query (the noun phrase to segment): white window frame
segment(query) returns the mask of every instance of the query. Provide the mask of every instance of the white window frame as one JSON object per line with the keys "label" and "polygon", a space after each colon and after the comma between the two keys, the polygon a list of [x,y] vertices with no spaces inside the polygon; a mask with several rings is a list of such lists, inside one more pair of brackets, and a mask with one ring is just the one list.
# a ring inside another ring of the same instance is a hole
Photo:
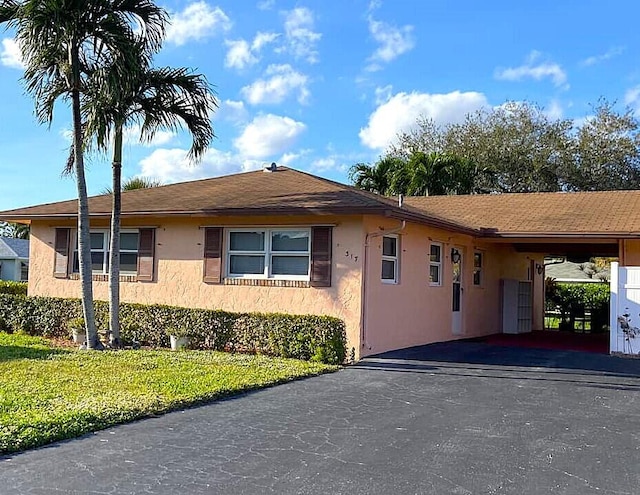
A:
{"label": "white window frame", "polygon": [[[429,250],[428,254],[429,258],[429,271],[428,275],[429,279],[429,285],[435,287],[441,287],[443,284],[442,278],[443,276],[443,259],[444,247],[443,243],[437,242],[431,242],[429,245]],[[440,250],[440,255],[438,261],[431,261],[431,250],[432,246],[438,246]],[[430,280],[431,276],[431,267],[437,267],[438,271],[438,282],[433,282]]]}
{"label": "white window frame", "polygon": [[[391,234],[382,236],[381,255],[381,282],[385,284],[390,284],[394,285],[399,283],[399,261],[400,255],[399,236],[395,234]],[[394,264],[394,279],[386,279],[382,278],[382,262],[391,260]],[[395,240],[396,254],[395,256],[390,256],[384,255],[384,238],[391,238]]]}
{"label": "white window frame", "polygon": [[[110,230],[106,229],[91,229],[90,234],[103,234],[103,250],[91,249],[90,252],[103,252],[103,261],[102,270],[98,271],[96,270],[92,270],[92,275],[107,275],[109,272],[108,268],[109,258],[110,236]],[[75,263],[75,257],[78,256],[78,234],[76,231],[75,236],[75,245],[72,254],[72,270],[75,274],[79,271],[73,271]],[[134,233],[139,235],[139,229],[121,229],[120,234],[125,234]],[[136,275],[138,270],[132,271],[126,271],[120,270],[121,275]],[[134,250],[128,249],[123,250],[121,247],[120,254],[125,253],[138,253],[138,249]]]}
{"label": "white window frame", "polygon": [[[484,252],[479,250],[475,250],[473,254],[474,254],[473,259],[473,268],[472,285],[475,287],[484,287],[484,269],[485,259]],[[480,266],[478,267],[475,266],[475,261],[476,255],[480,255]],[[479,283],[475,283],[475,275],[477,271],[479,274]]]}
{"label": "white window frame", "polygon": [[[271,228],[228,228],[224,230],[225,244],[225,256],[226,268],[225,273],[227,278],[248,279],[285,280],[310,281],[311,267],[311,228],[305,227],[275,227]],[[272,256],[305,256],[308,258],[307,275],[294,275],[272,274]],[[273,251],[272,246],[272,234],[282,232],[306,232],[308,241],[306,251]],[[262,255],[265,259],[265,265],[263,274],[241,274],[231,273],[231,255]],[[261,251],[231,251],[231,234],[235,232],[259,232],[264,233],[265,239],[264,249]]]}

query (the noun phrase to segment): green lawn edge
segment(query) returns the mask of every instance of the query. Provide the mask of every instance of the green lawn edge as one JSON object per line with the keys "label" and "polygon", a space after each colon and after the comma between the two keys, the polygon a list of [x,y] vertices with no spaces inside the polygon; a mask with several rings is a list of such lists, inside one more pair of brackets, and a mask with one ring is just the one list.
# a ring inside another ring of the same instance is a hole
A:
{"label": "green lawn edge", "polygon": [[340,366],[257,355],[221,353],[212,351],[126,350],[100,352],[59,348],[46,339],[0,332],[0,455],[5,456],[59,441],[75,438],[111,427],[201,405],[289,382],[339,370]]}

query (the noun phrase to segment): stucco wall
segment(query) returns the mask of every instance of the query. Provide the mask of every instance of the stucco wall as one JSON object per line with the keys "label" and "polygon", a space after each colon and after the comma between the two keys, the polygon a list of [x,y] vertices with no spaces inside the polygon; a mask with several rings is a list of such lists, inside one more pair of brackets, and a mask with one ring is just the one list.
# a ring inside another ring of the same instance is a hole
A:
{"label": "stucco wall", "polygon": [[620,244],[620,264],[624,266],[640,266],[640,239],[624,239]]}
{"label": "stucco wall", "polygon": [[[360,323],[361,281],[361,252],[363,233],[361,217],[324,217],[286,217],[183,219],[148,219],[123,222],[123,227],[156,226],[156,259],[155,282],[121,282],[121,301],[126,302],[155,303],[243,312],[250,311],[329,315],[345,320],[350,347],[355,347],[357,354]],[[203,283],[203,231],[201,227],[206,225],[227,226],[247,225],[260,226],[292,225],[305,226],[314,224],[334,224],[333,245],[332,287],[327,288],[303,288],[214,285]],[[64,225],[50,225],[34,222],[31,231],[31,266],[29,295],[65,297],[80,297],[80,281],[55,279],[53,273],[54,254],[53,247],[55,227]],[[108,282],[94,282],[94,299],[105,301],[108,297]],[[105,222],[94,222],[93,228],[107,227]]]}
{"label": "stucco wall", "polygon": [[[128,302],[154,303],[235,311],[251,311],[330,315],[342,318],[346,323],[350,349],[354,346],[357,357],[409,346],[496,333],[500,331],[500,278],[527,280],[531,273],[532,260],[542,263],[542,257],[515,252],[510,243],[494,244],[462,235],[409,223],[400,235],[400,284],[383,284],[380,279],[382,236],[370,237],[367,255],[366,290],[362,287],[365,233],[397,228],[401,222],[380,217],[321,217],[202,218],[125,220],[123,227],[156,226],[156,259],[155,282],[121,282],[121,301]],[[214,285],[203,283],[203,225],[241,226],[312,225],[334,223],[332,284],[331,288],[302,288]],[[65,297],[80,297],[80,282],[76,280],[54,279],[53,274],[54,250],[54,228],[64,226],[34,222],[31,233],[30,295]],[[450,252],[454,246],[464,255],[462,315],[463,334],[452,335],[452,285]],[[442,287],[429,286],[429,241],[443,243]],[[534,329],[542,328],[543,280],[534,271]],[[479,287],[473,285],[473,254],[476,249],[484,255],[483,282]],[[108,299],[108,282],[94,282],[94,298],[104,300]],[[362,329],[360,319],[363,290],[366,295],[364,324]],[[94,228],[107,228],[107,221],[95,222]]]}
{"label": "stucco wall", "polygon": [[[529,279],[531,260],[542,262],[542,257],[517,252],[508,244],[492,244],[464,235],[455,235],[450,232],[408,223],[406,227],[400,234],[400,275],[398,285],[389,284],[381,282],[382,236],[371,237],[367,254],[368,273],[366,278],[365,295],[366,315],[364,325],[363,355],[369,355],[393,349],[462,338],[467,338],[495,333],[501,331],[500,296],[500,278]],[[463,255],[462,335],[457,336],[452,334],[452,277],[450,256],[452,247],[456,247]],[[443,269],[441,286],[429,286],[429,247],[431,241],[443,244]],[[399,227],[401,222],[365,217],[365,231],[380,233],[380,226],[387,231]],[[542,325],[542,277],[536,274],[537,280],[534,302],[534,329]],[[483,282],[481,286],[473,286],[473,255],[476,250],[482,252],[484,257]]]}

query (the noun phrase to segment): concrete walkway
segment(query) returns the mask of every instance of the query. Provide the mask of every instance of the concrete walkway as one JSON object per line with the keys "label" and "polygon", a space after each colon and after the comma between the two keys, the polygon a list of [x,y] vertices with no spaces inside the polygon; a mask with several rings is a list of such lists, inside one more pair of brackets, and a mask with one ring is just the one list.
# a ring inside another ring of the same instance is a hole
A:
{"label": "concrete walkway", "polygon": [[123,426],[0,460],[0,494],[11,494],[391,494],[640,494],[640,361],[584,353],[498,347],[476,343],[462,342],[433,345],[386,354],[333,374],[295,382],[224,401]]}

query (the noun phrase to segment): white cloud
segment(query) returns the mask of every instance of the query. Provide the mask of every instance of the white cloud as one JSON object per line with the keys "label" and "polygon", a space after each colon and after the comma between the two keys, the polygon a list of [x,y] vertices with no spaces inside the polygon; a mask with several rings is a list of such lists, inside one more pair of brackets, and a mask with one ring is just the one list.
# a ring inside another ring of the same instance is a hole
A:
{"label": "white cloud", "polygon": [[259,51],[266,45],[274,42],[280,35],[276,33],[270,32],[258,32],[254,38],[253,43],[252,41],[251,49],[255,51]]}
{"label": "white cloud", "polygon": [[242,171],[243,167],[242,162],[233,153],[220,151],[214,148],[209,149],[200,163],[194,165],[187,158],[188,150],[176,148],[169,149],[161,148],[154,150],[151,154],[140,161],[141,175],[160,179],[163,183],[167,183],[204,178],[219,175],[223,175]]}
{"label": "white cloud", "polygon": [[628,90],[627,90],[624,96],[624,101],[626,105],[633,107],[636,111],[636,113],[640,113],[640,85],[637,86]]}
{"label": "white cloud", "polygon": [[544,113],[549,119],[556,120],[560,119],[564,116],[564,111],[559,101],[554,99],[550,102],[548,106],[544,108]]}
{"label": "white cloud", "polygon": [[167,27],[166,39],[168,42],[180,46],[192,40],[201,40],[214,35],[221,31],[228,31],[231,27],[231,22],[229,18],[220,7],[212,7],[204,1],[200,1],[189,4],[182,12],[173,13],[171,17],[171,24]]}
{"label": "white cloud", "polygon": [[255,64],[258,62],[258,58],[252,54],[250,45],[246,40],[240,39],[242,40],[226,40],[225,44],[229,49],[226,55],[224,63],[225,67],[241,69]]}
{"label": "white cloud", "polygon": [[296,140],[306,128],[305,124],[294,120],[289,117],[278,116],[271,114],[256,116],[252,122],[246,126],[240,136],[233,141],[233,145],[244,157],[252,159],[270,159],[279,154],[284,152],[293,145]]}
{"label": "white cloud", "polygon": [[567,77],[566,73],[559,64],[548,61],[541,60],[542,54],[537,51],[532,51],[526,59],[524,64],[518,67],[504,68],[497,68],[494,74],[497,79],[511,81],[519,81],[526,78],[531,78],[538,81],[549,77],[553,82],[555,86],[562,86],[566,89],[569,85],[566,85]]}
{"label": "white cloud", "polygon": [[291,93],[297,93],[297,101],[302,104],[306,103],[310,95],[307,85],[308,83],[308,77],[296,71],[289,64],[280,64],[282,65],[271,64],[267,69],[265,73],[266,79],[259,79],[250,85],[243,87],[241,91],[244,96],[250,104],[254,105],[261,104],[275,104],[280,103],[286,99]]}
{"label": "white cloud", "polygon": [[372,149],[383,150],[394,140],[398,133],[408,131],[416,124],[416,120],[420,117],[431,119],[438,125],[461,122],[466,115],[488,105],[485,95],[477,92],[465,92],[455,91],[447,94],[434,94],[413,92],[409,93],[402,92],[392,96],[385,102],[379,105],[369,118],[368,125],[360,130],[359,135],[362,143]]}
{"label": "white cloud", "polygon": [[9,38],[2,39],[0,54],[0,64],[7,67],[21,70],[24,69],[24,65],[18,45],[15,39]]}
{"label": "white cloud", "polygon": [[623,53],[626,47],[617,46],[619,47],[612,47],[606,52],[602,54],[591,56],[581,61],[580,65],[585,66],[592,66],[601,63],[617,56]]}
{"label": "white cloud", "polygon": [[406,25],[400,28],[382,21],[375,20],[372,15],[368,15],[368,21],[369,31],[374,40],[378,43],[378,47],[368,59],[370,63],[367,67],[367,71],[372,71],[381,70],[381,63],[387,63],[391,61],[414,48],[415,44],[415,40],[413,36],[413,26]]}
{"label": "white cloud", "polygon": [[224,100],[220,105],[218,110],[215,115],[215,120],[222,120],[237,124],[241,123],[247,120],[248,112],[243,101]]}
{"label": "white cloud", "polygon": [[287,52],[293,55],[297,59],[303,59],[310,63],[318,63],[318,53],[316,49],[316,44],[322,37],[321,33],[314,31],[314,19],[313,12],[309,9],[305,7],[298,7],[290,11],[285,12],[285,20],[284,24],[285,32],[285,44],[276,51],[281,52]]}
{"label": "white cloud", "polygon": [[391,84],[383,87],[377,87],[375,90],[375,104],[379,105],[389,100],[392,96],[392,92],[393,88]]}
{"label": "white cloud", "polygon": [[165,130],[161,130],[156,132],[153,139],[149,142],[140,142],[140,136],[141,128],[139,125],[136,125],[125,128],[123,133],[124,143],[132,145],[141,145],[147,147],[154,147],[166,145],[172,141],[176,136],[176,132]]}
{"label": "white cloud", "polygon": [[257,8],[264,11],[272,9],[275,3],[275,0],[262,0],[257,3]]}
{"label": "white cloud", "polygon": [[255,65],[260,59],[259,54],[263,47],[277,39],[278,34],[274,33],[270,33],[258,32],[250,45],[248,41],[243,39],[237,40],[226,40],[225,43],[229,49],[225,58],[225,66],[230,68],[243,69]]}

